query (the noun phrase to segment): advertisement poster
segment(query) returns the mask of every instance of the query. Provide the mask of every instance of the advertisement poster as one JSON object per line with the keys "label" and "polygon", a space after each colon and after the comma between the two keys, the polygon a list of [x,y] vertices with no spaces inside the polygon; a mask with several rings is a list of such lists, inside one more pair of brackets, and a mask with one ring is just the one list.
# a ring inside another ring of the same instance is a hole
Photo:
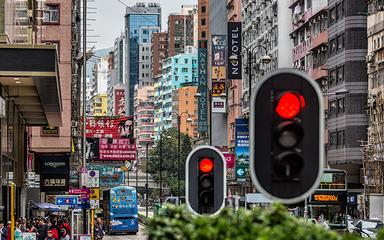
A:
{"label": "advertisement poster", "polygon": [[241,43],[241,39],[242,23],[240,22],[228,22],[228,79],[241,79],[242,77],[242,61],[241,50],[242,52]]}
{"label": "advertisement poster", "polygon": [[88,170],[88,176],[87,187],[92,188],[98,188],[100,186],[99,182],[99,178],[100,174],[99,175],[99,170]]}
{"label": "advertisement poster", "polygon": [[136,147],[134,143],[135,142],[131,143],[130,139],[100,139],[99,144],[99,159],[102,160],[118,160],[122,161],[131,160],[135,160],[136,156]]}
{"label": "advertisement poster", "polygon": [[114,89],[114,114],[115,116],[119,116],[124,115],[125,103],[125,95],[124,97],[125,92],[124,89]]}
{"label": "advertisement poster", "polygon": [[249,129],[248,120],[246,119],[236,119],[235,122],[236,146],[235,144],[236,164],[236,176],[238,181],[244,181],[250,176],[249,173]]}
{"label": "advertisement poster", "polygon": [[226,164],[227,168],[234,168],[235,164],[235,154],[229,153],[223,153],[224,156],[226,160]]}
{"label": "advertisement poster", "polygon": [[99,184],[100,188],[110,188],[122,185],[124,184],[124,172],[119,169],[119,168],[111,166],[99,165],[91,165],[89,170],[95,170],[99,171]]}
{"label": "advertisement poster", "polygon": [[58,191],[68,191],[69,185],[69,154],[58,154],[56,155],[39,155],[38,158],[40,170],[41,177],[40,181],[40,185],[41,191],[46,192],[53,191],[57,192]]}
{"label": "advertisement poster", "polygon": [[226,111],[226,99],[225,99],[218,97],[213,97],[212,100],[212,113],[225,113]]}
{"label": "advertisement poster", "polygon": [[133,117],[123,117],[119,118],[109,117],[87,117],[86,122],[86,138],[126,138],[133,139]]}
{"label": "advertisement poster", "polygon": [[212,49],[212,66],[225,66],[226,64],[226,36],[224,35],[212,35],[211,43]]}

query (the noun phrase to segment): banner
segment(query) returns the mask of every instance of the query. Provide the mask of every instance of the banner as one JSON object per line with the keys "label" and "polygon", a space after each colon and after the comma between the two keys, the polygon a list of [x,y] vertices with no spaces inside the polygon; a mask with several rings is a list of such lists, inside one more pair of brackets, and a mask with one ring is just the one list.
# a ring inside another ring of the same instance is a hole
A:
{"label": "banner", "polygon": [[115,116],[119,116],[124,115],[125,107],[125,98],[124,93],[125,95],[125,90],[123,89],[114,89],[114,114]]}
{"label": "banner", "polygon": [[132,144],[130,140],[131,139],[100,139],[99,146],[99,160],[119,160],[123,161],[130,160],[135,160],[136,158],[136,146],[133,141]]}
{"label": "banner", "polygon": [[235,119],[235,127],[236,141],[235,145],[236,163],[236,176],[238,181],[244,181],[250,176],[249,173],[249,127],[248,120],[246,119]]}
{"label": "banner", "polygon": [[208,56],[207,47],[207,41],[205,40],[200,40],[199,42],[198,55],[198,86],[206,86],[204,87],[199,87],[198,90],[200,95],[201,95],[198,100],[198,131],[201,132],[207,132],[208,130],[208,115],[207,111],[208,103],[208,96],[207,92],[208,92],[206,88],[208,87],[207,74],[207,60],[208,62],[207,54]]}
{"label": "banner", "polygon": [[242,52],[241,43],[241,39],[242,23],[240,22],[228,22],[228,79],[242,79],[242,59],[241,50]]}
{"label": "banner", "polygon": [[126,138],[133,139],[133,117],[132,116],[128,117],[123,117],[119,118],[109,117],[87,117],[86,122],[86,137],[89,138],[115,138],[113,139],[122,138]]}

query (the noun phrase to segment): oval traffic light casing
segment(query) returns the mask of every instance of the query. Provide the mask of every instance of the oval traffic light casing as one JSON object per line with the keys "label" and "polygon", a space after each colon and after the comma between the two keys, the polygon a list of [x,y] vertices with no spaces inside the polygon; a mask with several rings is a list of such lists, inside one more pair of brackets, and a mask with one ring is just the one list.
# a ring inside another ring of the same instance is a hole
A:
{"label": "oval traffic light casing", "polygon": [[214,165],[213,161],[209,158],[204,158],[200,161],[199,166],[199,168],[201,172],[206,173],[208,173],[212,171],[214,167]]}
{"label": "oval traffic light casing", "polygon": [[278,115],[282,118],[286,119],[290,119],[296,117],[300,112],[302,107],[305,106],[305,101],[303,97],[293,92],[289,91],[282,93],[278,100],[277,106],[276,106],[275,110]]}

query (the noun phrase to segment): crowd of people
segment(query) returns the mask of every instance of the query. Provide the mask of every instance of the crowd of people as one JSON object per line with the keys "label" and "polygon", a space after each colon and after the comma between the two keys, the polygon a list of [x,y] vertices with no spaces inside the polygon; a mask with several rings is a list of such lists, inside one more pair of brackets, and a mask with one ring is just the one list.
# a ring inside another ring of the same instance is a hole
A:
{"label": "crowd of people", "polygon": [[[54,217],[47,217],[45,218],[39,217],[28,222],[28,220],[24,218],[18,219],[15,223],[15,240],[23,240],[22,234],[25,232],[36,233],[37,240],[69,240],[71,228],[68,219],[64,218]],[[9,221],[6,226],[3,221],[0,221],[0,228],[1,240],[11,240],[11,222]]]}

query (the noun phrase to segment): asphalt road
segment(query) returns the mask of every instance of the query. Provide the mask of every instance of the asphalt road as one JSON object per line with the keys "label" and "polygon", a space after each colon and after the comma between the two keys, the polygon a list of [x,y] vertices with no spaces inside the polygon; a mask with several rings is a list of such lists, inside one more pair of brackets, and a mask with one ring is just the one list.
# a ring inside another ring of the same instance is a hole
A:
{"label": "asphalt road", "polygon": [[139,225],[139,233],[138,231],[137,235],[119,235],[105,236],[103,240],[145,240],[147,239],[145,235],[144,234],[144,227],[141,225]]}

